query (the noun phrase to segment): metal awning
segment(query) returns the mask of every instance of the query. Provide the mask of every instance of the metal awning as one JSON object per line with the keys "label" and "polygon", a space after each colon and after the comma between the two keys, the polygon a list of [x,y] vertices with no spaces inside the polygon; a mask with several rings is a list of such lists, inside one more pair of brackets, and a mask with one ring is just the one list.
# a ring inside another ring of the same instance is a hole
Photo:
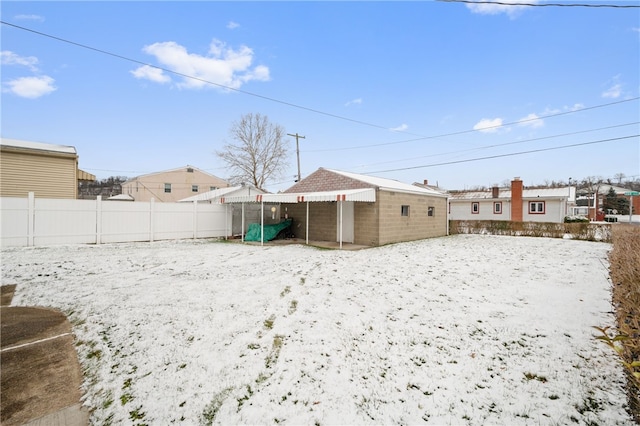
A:
{"label": "metal awning", "polygon": [[291,204],[305,202],[324,202],[343,201],[366,202],[376,202],[376,194],[374,188],[364,188],[362,189],[352,189],[346,190],[298,193],[263,194],[226,197],[221,198],[221,203],[287,203]]}
{"label": "metal awning", "polygon": [[[242,228],[244,231],[244,203],[283,203],[287,204],[306,203],[306,243],[309,244],[309,202],[339,202],[339,238],[340,248],[342,248],[343,217],[342,216],[342,202],[346,201],[355,202],[376,202],[376,190],[373,188],[362,188],[360,189],[352,189],[333,191],[312,192],[306,193],[290,193],[249,195],[226,197],[221,197],[219,201],[223,204],[241,203],[243,211],[242,214]],[[264,244],[264,207],[261,210],[261,245]]]}

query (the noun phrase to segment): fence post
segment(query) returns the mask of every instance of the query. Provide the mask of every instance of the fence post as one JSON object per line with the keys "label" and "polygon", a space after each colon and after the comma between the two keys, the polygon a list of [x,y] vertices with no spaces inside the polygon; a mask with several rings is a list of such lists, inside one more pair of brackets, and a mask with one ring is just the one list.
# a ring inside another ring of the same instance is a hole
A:
{"label": "fence post", "polygon": [[34,246],[35,218],[35,192],[28,192],[28,217],[27,240],[27,246]]}
{"label": "fence post", "polygon": [[155,199],[151,197],[150,202],[150,230],[149,241],[152,242],[154,241],[154,218],[155,208],[154,203],[155,205]]}
{"label": "fence post", "polygon": [[197,237],[197,208],[198,202],[199,201],[195,200],[193,202],[193,238],[196,239]]}
{"label": "fence post", "polygon": [[101,244],[102,222],[102,196],[98,195],[96,199],[96,243],[97,245]]}

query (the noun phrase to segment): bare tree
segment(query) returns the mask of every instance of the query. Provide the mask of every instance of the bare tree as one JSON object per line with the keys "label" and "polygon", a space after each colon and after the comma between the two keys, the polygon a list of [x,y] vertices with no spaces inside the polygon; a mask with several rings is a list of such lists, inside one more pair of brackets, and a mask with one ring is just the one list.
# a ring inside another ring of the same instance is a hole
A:
{"label": "bare tree", "polygon": [[627,176],[623,173],[616,173],[614,176],[614,177],[617,181],[617,182],[619,186],[622,182],[622,180]]}
{"label": "bare tree", "polygon": [[237,121],[233,123],[230,129],[230,136],[233,142],[225,145],[222,150],[216,151],[216,155],[226,162],[232,174],[228,179],[233,183],[249,182],[262,190],[268,181],[280,178],[287,167],[288,145],[283,139],[285,131],[282,126],[271,123],[266,115],[249,113],[244,115]]}

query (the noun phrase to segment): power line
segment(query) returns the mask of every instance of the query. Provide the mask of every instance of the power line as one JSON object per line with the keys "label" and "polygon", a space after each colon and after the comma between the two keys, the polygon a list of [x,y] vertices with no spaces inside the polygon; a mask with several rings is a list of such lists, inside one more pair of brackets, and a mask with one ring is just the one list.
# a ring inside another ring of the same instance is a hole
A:
{"label": "power line", "polygon": [[[212,85],[228,90],[262,99],[295,108],[330,117],[363,125],[386,130],[391,128],[383,126],[330,113],[318,110],[289,102],[251,92],[231,87],[193,76],[168,69],[108,51],[83,44],[28,28],[0,20],[1,24],[7,25],[15,28],[76,46],[137,64],[154,68],[174,75]],[[396,131],[400,133],[412,134],[412,133],[400,131]]]}
{"label": "power line", "polygon": [[354,146],[350,147],[344,147],[332,149],[309,150],[304,152],[319,152],[340,151],[392,145],[414,142],[427,139],[435,139],[453,136],[496,129],[512,125],[522,124],[527,122],[545,119],[574,113],[586,111],[610,106],[640,99],[640,96],[619,101],[588,107],[552,114],[511,122],[493,126],[483,127],[479,129],[473,129],[437,135],[392,142]]}
{"label": "power line", "polygon": [[511,6],[543,7],[576,7],[599,8],[640,8],[640,5],[628,5],[606,4],[576,3],[526,3],[516,2],[494,1],[468,0],[435,0],[440,2],[455,3],[480,4],[492,5]]}
{"label": "power line", "polygon": [[[270,97],[227,86],[197,77],[175,71],[104,50],[45,33],[0,20],[1,24],[7,25],[15,28],[76,46],[137,64],[154,68],[178,76],[198,81],[228,90],[288,106],[318,114],[376,128],[383,129],[389,131],[388,127],[353,119],[335,114],[329,113],[300,105]],[[500,128],[512,125],[584,111],[613,105],[640,99],[640,97],[636,97],[628,99],[600,105],[568,111],[506,123],[498,125],[468,130],[433,136],[421,136],[418,138],[400,141],[376,144],[372,144],[332,149],[309,150],[305,152],[321,152],[368,148],[406,143],[429,139],[437,139],[452,136]],[[412,133],[403,131],[395,131],[403,134],[417,135]],[[467,1],[465,0],[435,0],[438,1]]]}
{"label": "power line", "polygon": [[543,140],[580,134],[604,130],[607,130],[619,127],[623,127],[633,125],[640,124],[640,122],[628,123],[615,125],[594,129],[578,131],[529,139],[509,142],[498,144],[488,145],[456,151],[452,151],[443,153],[433,154],[427,156],[415,157],[415,156],[407,159],[395,160],[370,164],[364,166],[378,165],[417,159],[420,158],[425,158],[455,154],[472,151],[476,151],[485,149],[494,148]]}
{"label": "power line", "polygon": [[469,159],[452,161],[425,165],[393,169],[383,170],[364,173],[365,174],[387,173],[388,172],[402,171],[415,169],[432,167],[455,164],[478,161],[490,159],[500,158],[527,154],[548,151],[574,147],[623,140],[640,136],[640,134],[633,135],[616,138],[600,140],[573,144],[555,147],[537,149],[535,150],[524,151],[513,153],[496,155]]}

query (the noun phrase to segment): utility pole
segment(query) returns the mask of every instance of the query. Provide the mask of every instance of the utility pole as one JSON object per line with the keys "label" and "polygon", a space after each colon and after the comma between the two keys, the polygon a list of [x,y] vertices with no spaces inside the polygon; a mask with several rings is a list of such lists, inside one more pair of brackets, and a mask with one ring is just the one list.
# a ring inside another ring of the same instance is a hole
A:
{"label": "utility pole", "polygon": [[302,136],[297,133],[295,134],[286,134],[288,135],[296,138],[296,146],[297,162],[298,174],[298,178],[297,182],[301,181],[300,164],[299,145],[299,141],[298,143],[299,138],[305,139],[305,136]]}

